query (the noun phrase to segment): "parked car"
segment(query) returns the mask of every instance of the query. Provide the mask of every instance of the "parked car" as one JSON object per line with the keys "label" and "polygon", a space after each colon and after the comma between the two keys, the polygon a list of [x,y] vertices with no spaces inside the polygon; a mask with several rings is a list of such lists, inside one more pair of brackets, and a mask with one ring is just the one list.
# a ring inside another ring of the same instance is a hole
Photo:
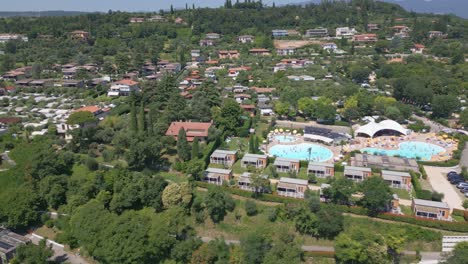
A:
{"label": "parked car", "polygon": [[465,197],[468,197],[468,192],[465,192]]}
{"label": "parked car", "polygon": [[462,182],[464,182],[464,178],[463,180],[460,176],[459,178],[454,178],[450,180],[449,180],[451,184],[455,184],[454,185],[458,184]]}
{"label": "parked car", "polygon": [[457,185],[456,187],[460,189],[467,188],[468,188],[468,183],[466,182],[462,182],[458,184]]}
{"label": "parked car", "polygon": [[465,194],[468,193],[468,187],[463,187],[465,188],[461,188],[460,191],[460,192]]}
{"label": "parked car", "polygon": [[449,172],[448,172],[447,176],[453,175],[457,175],[459,174],[455,171],[451,171]]}
{"label": "parked car", "polygon": [[449,174],[447,177],[449,180],[453,178],[462,177],[458,174],[456,173],[454,174]]}

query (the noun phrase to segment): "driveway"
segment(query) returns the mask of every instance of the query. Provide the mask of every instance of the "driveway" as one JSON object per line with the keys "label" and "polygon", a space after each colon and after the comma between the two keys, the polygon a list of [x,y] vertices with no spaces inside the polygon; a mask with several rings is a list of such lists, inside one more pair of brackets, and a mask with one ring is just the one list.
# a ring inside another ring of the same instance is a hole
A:
{"label": "driveway", "polygon": [[458,168],[435,167],[429,166],[423,166],[428,176],[428,179],[433,189],[438,192],[444,194],[443,201],[447,203],[452,209],[455,208],[463,210],[461,194],[458,189],[454,186],[446,179],[446,175],[449,171],[454,170],[458,170]]}
{"label": "driveway", "polygon": [[[53,241],[49,240],[48,240],[46,244],[52,247],[53,253],[54,253],[50,260],[52,260],[58,263],[82,264],[89,264],[89,262],[88,262],[81,257],[72,253],[68,252],[65,251],[63,245],[61,245]],[[33,233],[32,234],[28,234],[27,236],[31,241],[34,244],[38,245],[39,243],[43,238],[40,236]]]}

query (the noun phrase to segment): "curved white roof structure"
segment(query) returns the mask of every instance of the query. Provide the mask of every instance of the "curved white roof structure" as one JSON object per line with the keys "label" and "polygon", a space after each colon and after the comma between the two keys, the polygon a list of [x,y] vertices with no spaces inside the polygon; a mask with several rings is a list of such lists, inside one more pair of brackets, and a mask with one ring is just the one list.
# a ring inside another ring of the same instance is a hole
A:
{"label": "curved white roof structure", "polygon": [[398,123],[392,120],[385,120],[379,123],[371,122],[363,126],[359,127],[360,128],[356,130],[356,135],[362,134],[366,135],[372,138],[373,137],[379,132],[385,130],[389,130],[397,132],[404,135],[407,135],[407,130]]}

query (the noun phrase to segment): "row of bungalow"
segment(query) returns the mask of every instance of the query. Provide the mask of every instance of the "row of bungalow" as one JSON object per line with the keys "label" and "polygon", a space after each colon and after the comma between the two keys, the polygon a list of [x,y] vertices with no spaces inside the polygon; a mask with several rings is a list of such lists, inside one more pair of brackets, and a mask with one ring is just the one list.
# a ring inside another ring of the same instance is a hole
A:
{"label": "row of bungalow", "polygon": [[[411,207],[413,212],[416,217],[447,221],[451,221],[450,208],[447,203],[417,199],[413,199]],[[303,199],[306,191],[310,188],[307,180],[293,178],[281,177],[277,183],[276,189],[276,193],[281,196]],[[229,182],[233,179],[233,173],[231,169],[207,168],[204,173],[203,177],[203,181],[217,185],[222,185]],[[390,171],[382,171],[382,176],[393,188],[402,188],[411,187],[410,177],[406,173]],[[248,191],[263,192],[268,192],[269,188],[264,187],[252,186],[252,173],[245,172],[236,178],[236,186],[240,189]],[[211,156],[210,161],[215,164],[222,164],[225,160],[232,164],[235,159],[236,151],[217,151]],[[333,175],[333,164],[315,163],[311,163],[308,168],[308,172],[318,175]],[[290,162],[283,159],[276,159],[280,162],[275,162],[275,166],[282,167],[287,170],[296,168]],[[259,161],[265,157],[257,157],[249,154],[245,164],[259,164]],[[358,168],[354,167],[350,168],[345,168],[345,173],[352,173],[355,180],[358,173]],[[391,207],[395,208],[399,207],[399,199],[394,197]],[[370,175],[366,169],[362,169],[361,174]],[[268,175],[260,175],[263,179],[268,179]]]}

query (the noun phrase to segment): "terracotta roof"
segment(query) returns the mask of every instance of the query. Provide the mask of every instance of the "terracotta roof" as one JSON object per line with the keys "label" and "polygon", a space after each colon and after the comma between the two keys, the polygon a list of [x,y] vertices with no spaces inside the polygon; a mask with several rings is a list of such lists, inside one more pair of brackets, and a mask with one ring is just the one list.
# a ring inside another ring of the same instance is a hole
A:
{"label": "terracotta roof", "polygon": [[277,89],[275,88],[265,88],[255,87],[251,87],[251,89],[252,89],[258,93],[271,93]]}
{"label": "terracotta roof", "polygon": [[207,123],[197,122],[172,122],[168,129],[166,133],[167,136],[172,136],[177,137],[179,132],[182,127],[186,132],[187,140],[189,141],[193,141],[194,137],[207,137],[209,128],[212,126],[212,122]]}
{"label": "terracotta roof", "polygon": [[93,114],[101,110],[102,109],[97,106],[87,106],[76,110],[75,112],[80,112],[87,111],[93,113]]}
{"label": "terracotta roof", "polygon": [[21,118],[15,117],[3,117],[5,118],[0,118],[0,123],[7,124],[14,124],[19,123],[21,122]]}
{"label": "terracotta roof", "polygon": [[255,109],[255,106],[253,105],[241,105],[239,106],[243,109]]}
{"label": "terracotta roof", "polygon": [[127,79],[125,79],[123,80],[117,81],[116,84],[129,85],[129,86],[138,85],[139,83],[135,81]]}
{"label": "terracotta roof", "polygon": [[426,47],[425,46],[421,44],[414,44],[414,47],[418,49],[422,49]]}

